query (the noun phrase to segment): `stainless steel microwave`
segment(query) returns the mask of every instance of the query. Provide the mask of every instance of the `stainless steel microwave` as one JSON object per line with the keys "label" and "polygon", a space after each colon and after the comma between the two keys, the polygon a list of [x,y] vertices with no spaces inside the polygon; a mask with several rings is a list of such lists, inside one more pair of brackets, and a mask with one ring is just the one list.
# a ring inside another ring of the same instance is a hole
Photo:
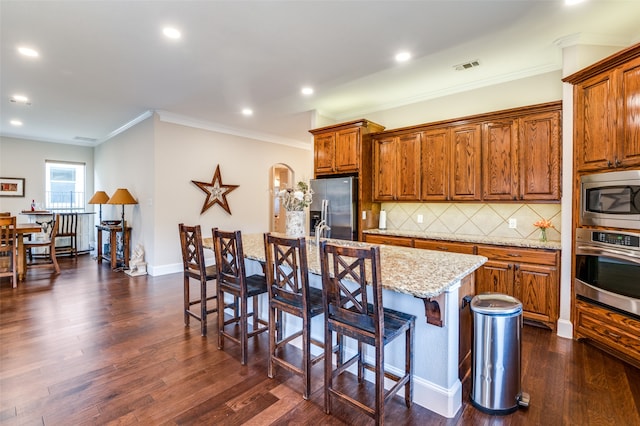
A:
{"label": "stainless steel microwave", "polygon": [[584,226],[598,226],[627,229],[640,229],[640,170],[628,170],[624,171],[610,172],[581,176],[581,201],[580,224]]}

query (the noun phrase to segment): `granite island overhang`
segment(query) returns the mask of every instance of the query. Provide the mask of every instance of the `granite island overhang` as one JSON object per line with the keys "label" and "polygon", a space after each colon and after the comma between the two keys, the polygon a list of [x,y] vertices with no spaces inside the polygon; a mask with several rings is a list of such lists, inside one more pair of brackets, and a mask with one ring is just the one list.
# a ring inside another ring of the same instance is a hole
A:
{"label": "granite island overhang", "polygon": [[[459,352],[459,313],[463,296],[474,293],[473,272],[487,261],[487,257],[402,247],[380,245],[381,279],[383,286],[383,305],[387,307],[416,315],[416,337],[414,345],[414,402],[446,417],[454,417],[462,404],[462,387],[458,372]],[[262,273],[261,263],[265,261],[263,234],[244,234],[242,238],[248,273]],[[385,354],[385,367],[398,373],[404,366],[404,343],[392,342]],[[312,238],[308,238],[308,263],[311,285],[321,287],[321,275],[318,251]],[[323,315],[312,320],[312,336],[321,340],[323,331]],[[428,323],[426,317],[436,302],[440,323]],[[367,247],[375,245],[367,243],[326,239],[332,243]],[[260,304],[261,313],[267,312],[266,300]],[[212,247],[211,238],[204,238],[205,247]],[[299,327],[297,323],[291,326]]]}

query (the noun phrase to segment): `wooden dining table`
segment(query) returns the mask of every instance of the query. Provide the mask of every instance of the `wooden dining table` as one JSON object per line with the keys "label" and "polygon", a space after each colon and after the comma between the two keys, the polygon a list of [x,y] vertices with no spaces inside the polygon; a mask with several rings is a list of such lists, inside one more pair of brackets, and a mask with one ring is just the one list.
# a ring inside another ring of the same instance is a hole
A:
{"label": "wooden dining table", "polygon": [[16,225],[17,253],[17,264],[18,280],[23,281],[26,274],[26,250],[24,244],[24,237],[31,234],[43,232],[41,226],[37,223],[20,223]]}

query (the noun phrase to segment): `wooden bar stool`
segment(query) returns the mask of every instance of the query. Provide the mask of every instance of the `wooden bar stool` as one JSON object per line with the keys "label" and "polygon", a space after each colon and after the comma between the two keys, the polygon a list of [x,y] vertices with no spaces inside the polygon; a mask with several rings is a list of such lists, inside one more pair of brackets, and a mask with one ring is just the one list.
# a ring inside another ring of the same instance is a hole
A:
{"label": "wooden bar stool", "polygon": [[[191,317],[201,322],[201,336],[207,336],[207,315],[217,311],[217,303],[211,308],[207,308],[207,301],[218,298],[216,292],[212,289],[212,295],[208,296],[207,287],[207,283],[216,280],[216,265],[205,266],[205,262],[202,241],[201,229],[199,225],[193,226],[185,226],[182,222],[179,226],[179,230],[183,262],[183,283],[184,323],[188,328]],[[198,280],[200,286],[199,297],[192,299],[190,293],[190,279]],[[195,305],[199,305],[199,313],[195,312],[190,308]]]}
{"label": "wooden bar stool", "polygon": [[[406,407],[411,407],[413,388],[413,347],[416,316],[389,309],[383,308],[382,289],[380,278],[380,248],[376,246],[369,248],[346,247],[323,242],[321,248],[321,264],[323,284],[323,299],[325,318],[325,412],[330,415],[332,399],[340,400],[372,417],[376,424],[382,424],[384,420],[384,404],[403,387]],[[384,346],[404,333],[405,339],[405,368],[404,375],[400,376],[384,370]],[[334,332],[343,337],[348,337],[357,340],[357,354],[344,362],[340,352],[336,370],[332,364],[332,336]],[[362,397],[365,368],[375,373],[375,403],[373,407],[368,406],[356,396]],[[338,386],[334,380],[356,362],[359,386],[354,392],[350,392],[343,386]],[[375,354],[374,364],[365,359],[365,344],[373,347]],[[395,382],[391,389],[385,392],[384,385],[385,377]],[[372,297],[370,301],[367,293],[367,281],[372,286]]]}
{"label": "wooden bar stool", "polygon": [[[284,238],[264,233],[266,265],[265,269],[269,296],[269,353],[268,376],[273,379],[276,364],[302,377],[304,386],[303,395],[304,399],[309,399],[311,384],[311,367],[324,358],[324,352],[316,356],[311,356],[311,344],[323,348],[325,343],[311,338],[311,318],[323,313],[322,296],[322,289],[309,287],[306,243],[305,238]],[[296,365],[285,359],[282,349],[291,341],[302,336],[302,365]],[[283,312],[301,318],[302,322],[302,328],[294,333],[283,337]]]}
{"label": "wooden bar stool", "polygon": [[[241,231],[227,232],[212,228],[214,249],[216,257],[217,275],[218,332],[218,348],[223,350],[225,337],[239,344],[241,349],[241,365],[247,365],[247,355],[248,339],[268,330],[268,323],[258,317],[258,296],[267,293],[266,276],[257,274],[247,277],[245,267]],[[233,296],[235,301],[239,299],[239,311],[235,308],[233,317],[225,320],[224,299],[225,293]],[[248,311],[248,301],[250,297],[254,303],[252,312]],[[230,329],[229,324],[233,324],[236,329],[239,325],[239,334]],[[248,319],[252,318],[251,330]]]}

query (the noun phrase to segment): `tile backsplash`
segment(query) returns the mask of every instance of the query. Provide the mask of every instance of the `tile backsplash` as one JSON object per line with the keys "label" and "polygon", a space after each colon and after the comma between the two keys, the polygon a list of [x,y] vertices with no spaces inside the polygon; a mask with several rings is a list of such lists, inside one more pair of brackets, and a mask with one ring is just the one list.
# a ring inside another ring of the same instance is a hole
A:
{"label": "tile backsplash", "polygon": [[[529,239],[539,239],[541,231],[532,224],[540,219],[549,219],[555,227],[547,230],[547,236],[550,241],[560,241],[561,223],[561,204],[522,204],[498,203],[382,203],[382,209],[386,211],[388,230],[418,231],[486,236],[505,237]],[[509,228],[509,219],[515,219],[517,228]],[[422,223],[418,223],[419,216],[422,216]]]}

